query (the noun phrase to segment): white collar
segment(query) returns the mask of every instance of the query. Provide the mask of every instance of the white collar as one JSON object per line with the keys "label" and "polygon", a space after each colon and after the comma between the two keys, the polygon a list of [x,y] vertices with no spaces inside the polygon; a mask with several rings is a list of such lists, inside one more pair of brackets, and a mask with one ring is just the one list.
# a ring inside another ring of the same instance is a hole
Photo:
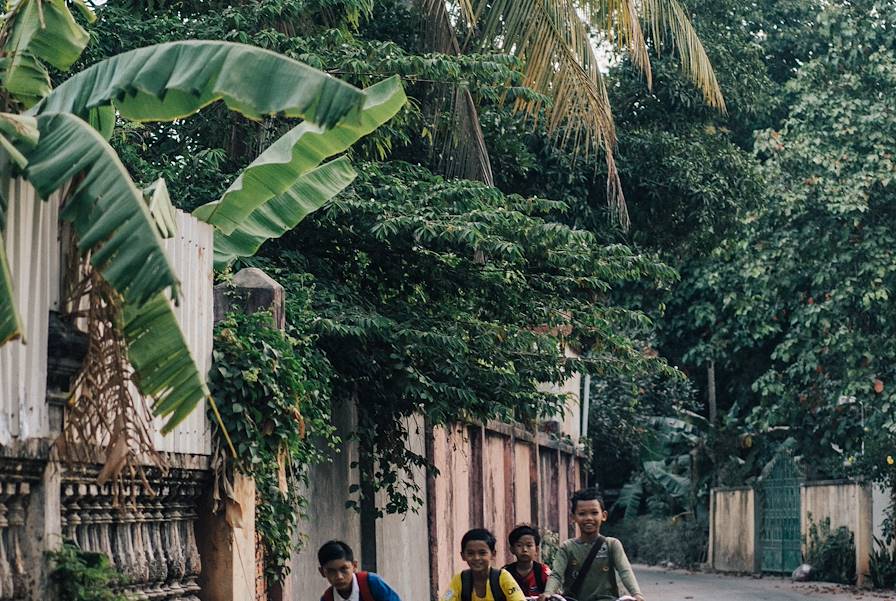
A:
{"label": "white collar", "polygon": [[356,574],[353,574],[352,585],[352,590],[348,598],[343,597],[339,591],[334,588],[334,601],[338,599],[343,599],[346,601],[360,601],[360,594],[359,587]]}

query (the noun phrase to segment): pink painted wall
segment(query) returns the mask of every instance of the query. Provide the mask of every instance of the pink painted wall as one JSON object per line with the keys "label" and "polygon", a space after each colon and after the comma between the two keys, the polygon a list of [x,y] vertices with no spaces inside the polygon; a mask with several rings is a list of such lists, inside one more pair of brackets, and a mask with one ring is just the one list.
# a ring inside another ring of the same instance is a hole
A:
{"label": "pink painted wall", "polygon": [[[567,447],[560,447],[543,435],[539,435],[539,445],[534,444],[532,434],[505,426],[483,431],[479,427],[456,426],[449,429],[436,428],[433,437],[433,459],[440,473],[434,480],[434,507],[428,507],[433,519],[434,543],[432,561],[436,563],[437,587],[440,592],[445,591],[452,575],[466,567],[460,556],[460,538],[471,527],[487,527],[498,538],[496,563],[502,565],[512,559],[506,538],[512,526],[524,522],[559,532],[562,539],[569,537],[568,497],[579,485],[581,460]],[[471,444],[471,437],[481,440],[481,456]],[[532,484],[538,489],[537,508],[532,506]],[[482,490],[477,493],[471,485],[480,481]]]}

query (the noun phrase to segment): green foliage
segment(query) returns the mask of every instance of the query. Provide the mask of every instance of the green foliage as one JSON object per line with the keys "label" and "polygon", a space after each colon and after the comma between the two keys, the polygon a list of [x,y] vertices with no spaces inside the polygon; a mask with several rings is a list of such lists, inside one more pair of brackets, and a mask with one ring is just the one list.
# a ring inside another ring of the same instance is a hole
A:
{"label": "green foliage", "polygon": [[875,536],[874,539],[874,549],[870,555],[869,564],[869,570],[872,583],[875,588],[882,588],[891,589],[896,587],[896,549],[894,549],[892,542],[888,543]]}
{"label": "green foliage", "polygon": [[856,577],[856,550],[853,533],[844,525],[832,531],[829,517],[824,518],[820,523],[814,522],[810,513],[806,563],[812,566],[812,578],[816,580],[846,584],[854,584]]}
{"label": "green foliage", "polygon": [[329,366],[314,347],[314,339],[296,328],[304,325],[311,315],[302,299],[306,297],[293,298],[289,306],[292,327],[285,333],[272,327],[270,313],[259,313],[254,315],[230,314],[217,326],[214,350],[214,362],[210,375],[210,385],[216,397],[227,401],[220,404],[221,417],[236,449],[235,469],[254,478],[257,490],[256,529],[264,545],[266,576],[269,582],[280,582],[289,572],[289,561],[299,539],[296,529],[306,500],[301,496],[301,487],[306,481],[309,466],[327,460],[329,452],[339,441],[330,422]]}
{"label": "green foliage", "polygon": [[626,553],[631,561],[653,565],[670,562],[679,567],[694,567],[705,561],[708,536],[708,527],[705,521],[694,520],[691,516],[683,515],[674,517],[666,517],[644,516],[616,521],[605,526],[602,530],[605,535],[619,538],[625,547]]}
{"label": "green foliage", "polygon": [[119,591],[126,582],[125,578],[117,572],[106,555],[99,553],[81,551],[76,545],[66,542],[57,550],[47,554],[53,566],[49,577],[54,585],[58,601],[126,601],[127,597]]}
{"label": "green foliage", "polygon": [[[405,163],[362,164],[354,186],[270,248],[263,266],[287,273],[308,272],[315,278],[314,306],[320,317],[315,329],[337,376],[333,383],[338,397],[358,405],[360,445],[379,462],[372,480],[390,495],[384,510],[402,512],[419,500],[419,491],[406,487],[411,470],[425,461],[405,448],[406,419],[421,411],[435,425],[461,420],[516,419],[525,422],[557,411],[566,401],[565,397],[540,390],[537,382],[561,383],[586,364],[595,373],[609,374],[663,368],[662,362],[642,352],[624,333],[645,325],[647,319],[639,312],[619,309],[606,302],[606,292],[623,281],[644,278],[660,285],[674,276],[672,270],[621,245],[600,246],[592,234],[549,221],[545,216],[565,209],[561,202],[507,195],[477,182],[447,180]],[[563,356],[563,343],[593,350],[588,358],[576,359]],[[287,297],[295,289],[287,283]]]}
{"label": "green foliage", "polygon": [[742,216],[738,229],[705,260],[683,276],[688,283],[670,305],[669,331],[687,349],[683,361],[696,366],[715,358],[723,388],[719,395],[739,403],[749,431],[764,433],[774,441],[796,436],[801,455],[813,457],[809,477],[861,474],[883,479],[887,455],[892,454],[896,391],[896,324],[892,290],[896,289],[896,229],[892,147],[896,124],[888,99],[879,92],[896,84],[895,11],[889,3],[863,2],[856,5],[832,5],[819,16],[819,31],[827,51],[805,64],[788,87],[796,99],[780,128],[761,133],[755,146],[763,159],[769,201]]}

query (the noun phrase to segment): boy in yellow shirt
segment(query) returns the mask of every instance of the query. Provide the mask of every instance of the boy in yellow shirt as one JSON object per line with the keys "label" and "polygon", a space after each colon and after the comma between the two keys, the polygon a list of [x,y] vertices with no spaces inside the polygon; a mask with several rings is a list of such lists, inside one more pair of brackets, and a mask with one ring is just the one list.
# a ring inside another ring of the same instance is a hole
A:
{"label": "boy in yellow shirt", "polygon": [[469,531],[461,538],[461,556],[470,568],[457,574],[452,578],[449,588],[442,597],[442,601],[525,601],[525,596],[513,577],[505,570],[492,568],[492,564],[496,553],[496,537],[486,529],[477,528]]}

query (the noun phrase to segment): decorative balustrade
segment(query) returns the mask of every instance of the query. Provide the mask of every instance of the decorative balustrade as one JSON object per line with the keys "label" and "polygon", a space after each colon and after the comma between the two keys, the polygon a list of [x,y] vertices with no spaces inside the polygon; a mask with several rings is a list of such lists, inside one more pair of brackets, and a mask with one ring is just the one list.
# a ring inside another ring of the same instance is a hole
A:
{"label": "decorative balustrade", "polygon": [[205,471],[176,470],[167,476],[152,477],[152,487],[141,481],[131,481],[121,485],[106,484],[101,486],[87,474],[63,478],[61,494],[63,537],[76,543],[82,550],[106,554],[116,569],[124,575],[127,584],[123,592],[131,599],[142,601],[198,601],[198,582],[201,566],[194,529],[197,516],[197,505],[205,480]]}
{"label": "decorative balustrade", "polygon": [[0,601],[28,599],[34,578],[33,571],[29,569],[35,556],[40,558],[40,552],[33,547],[33,538],[27,530],[33,493],[38,486],[42,471],[42,463],[26,458],[18,459],[5,459],[0,462]]}

